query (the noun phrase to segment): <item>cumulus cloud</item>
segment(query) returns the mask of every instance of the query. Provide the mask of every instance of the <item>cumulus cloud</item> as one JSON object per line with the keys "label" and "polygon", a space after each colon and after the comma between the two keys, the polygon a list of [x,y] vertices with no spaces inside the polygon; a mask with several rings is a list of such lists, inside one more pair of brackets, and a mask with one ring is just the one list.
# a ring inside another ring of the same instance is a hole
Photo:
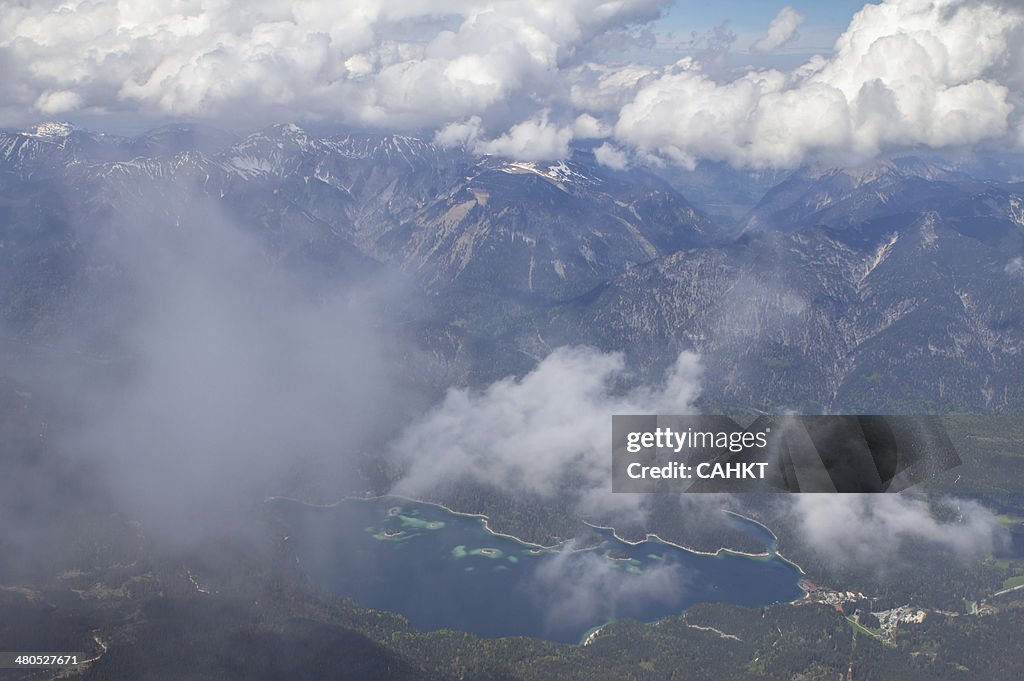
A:
{"label": "cumulus cloud", "polygon": [[444,147],[459,147],[474,148],[482,133],[482,120],[476,115],[464,121],[450,123],[437,131],[434,137],[434,143]]}
{"label": "cumulus cloud", "polygon": [[569,153],[569,145],[573,138],[573,131],[571,127],[560,127],[548,121],[548,112],[544,111],[538,117],[515,125],[507,132],[495,139],[477,142],[474,146],[475,151],[484,154],[508,157],[529,161],[555,160],[567,157]]}
{"label": "cumulus cloud", "polygon": [[611,131],[610,127],[590,114],[584,113],[577,117],[573,124],[572,131],[575,139],[598,139],[606,137],[610,135]]}
{"label": "cumulus cloud", "polygon": [[81,97],[77,93],[65,90],[59,91],[47,91],[41,94],[37,99],[35,103],[35,108],[40,112],[47,115],[60,114],[68,111],[72,111],[80,107],[82,102]]}
{"label": "cumulus cloud", "polygon": [[824,557],[838,563],[846,561],[860,565],[884,566],[902,555],[900,551],[908,541],[923,541],[940,546],[962,556],[978,556],[991,551],[999,535],[999,526],[991,511],[972,501],[959,499],[941,501],[953,519],[944,521],[937,518],[926,500],[895,494],[803,494],[794,496],[791,505],[798,518],[798,528],[803,539]]}
{"label": "cumulus cloud", "polygon": [[[5,76],[0,111],[4,123],[53,115],[119,113],[222,119],[238,125],[301,118],[389,129],[438,131],[439,141],[468,144],[479,152],[539,159],[565,155],[573,138],[610,138],[635,159],[692,165],[700,158],[756,167],[792,167],[809,160],[863,161],[889,152],[1024,142],[1024,6],[996,0],[885,0],[859,10],[830,53],[789,71],[759,68],[731,69],[726,58],[735,36],[725,25],[694,39],[676,63],[659,67],[632,48],[628,64],[613,46],[659,16],[669,0],[567,0],[422,0],[399,3],[365,0],[343,3],[267,0],[240,6],[204,0],[158,5],[133,0],[21,2],[0,0],[0,60]],[[755,53],[776,50],[794,37],[802,15],[788,6],[772,21],[767,34],[751,48]]]}
{"label": "cumulus cloud", "polygon": [[689,413],[699,390],[700,367],[697,355],[682,353],[660,386],[644,386],[619,394],[614,386],[625,378],[626,368],[622,354],[608,354],[586,347],[558,348],[522,379],[506,378],[479,392],[452,388],[438,407],[407,429],[394,444],[395,451],[408,462],[408,475],[397,485],[397,492],[423,495],[442,483],[465,479],[490,484],[512,492],[522,491],[549,497],[572,490],[582,509],[596,509],[605,504],[636,506],[634,495],[610,495],[611,416],[615,414]]}
{"label": "cumulus cloud", "polygon": [[752,69],[724,83],[713,79],[693,61],[683,60],[657,78],[644,83],[620,112],[614,137],[647,155],[691,166],[700,158],[726,161],[735,165],[793,167],[814,156],[839,156],[850,161],[900,149],[957,147],[1001,140],[1022,124],[1021,50],[1024,8],[970,0],[890,0],[863,7],[837,42],[831,58],[817,57],[792,72]]}
{"label": "cumulus cloud", "polygon": [[377,0],[325,3],[314,0],[263,0],[242,6],[209,0],[156,4],[132,0],[97,0],[93,2],[22,2],[0,1],[0,61],[6,65],[3,106],[47,113],[71,110],[140,110],[180,116],[285,116],[342,118],[354,123],[388,126],[434,126],[486,112],[493,105],[557,89],[553,82],[597,37],[658,18],[667,0],[572,0],[556,3],[539,0],[426,0],[399,3]]}
{"label": "cumulus cloud", "polygon": [[599,147],[595,149],[595,159],[601,164],[617,170],[626,169],[629,165],[628,155],[620,149],[606,142]]}
{"label": "cumulus cloud", "polygon": [[463,121],[449,124],[436,132],[434,138],[435,143],[448,147],[463,147],[478,154],[508,157],[526,161],[558,160],[569,156],[569,145],[574,137],[574,127],[594,131],[599,124],[594,118],[592,123],[585,120],[579,125],[561,127],[549,121],[547,111],[542,111],[539,116],[514,125],[507,132],[493,139],[486,138],[480,117],[475,116]]}
{"label": "cumulus cloud", "polygon": [[773,52],[798,37],[797,29],[803,22],[806,16],[790,6],[785,6],[770,23],[766,35],[751,46],[751,51],[760,54]]}
{"label": "cumulus cloud", "polygon": [[639,85],[649,79],[658,75],[659,71],[654,68],[640,64],[612,66],[589,62],[574,69],[571,75],[571,85],[568,92],[568,105],[574,109],[594,112],[615,113],[630,100]]}

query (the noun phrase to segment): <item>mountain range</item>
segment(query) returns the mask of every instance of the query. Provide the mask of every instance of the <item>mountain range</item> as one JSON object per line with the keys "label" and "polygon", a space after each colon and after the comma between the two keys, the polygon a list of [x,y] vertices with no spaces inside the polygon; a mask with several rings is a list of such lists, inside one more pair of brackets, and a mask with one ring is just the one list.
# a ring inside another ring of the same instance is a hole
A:
{"label": "mountain range", "polygon": [[[1014,411],[1024,407],[1024,390],[1015,379],[1024,369],[1024,182],[977,178],[952,165],[912,158],[888,159],[863,168],[802,167],[790,173],[687,172],[603,167],[586,147],[561,162],[540,162],[481,157],[412,137],[373,134],[315,135],[294,124],[277,125],[243,136],[195,125],[167,126],[134,138],[87,132],[66,124],[50,123],[0,135],[0,319],[9,338],[53,338],[132,288],[98,225],[111,226],[125,240],[137,229],[172,231],[219,213],[256,237],[270,263],[299,273],[312,296],[335,284],[384,277],[401,278],[417,309],[409,334],[441,364],[447,380],[472,386],[526,370],[558,345],[584,343],[624,353],[640,378],[657,378],[681,350],[696,350],[705,364],[702,401],[725,408],[819,411]],[[713,207],[731,189],[736,199],[729,219]],[[713,185],[707,196],[686,197],[683,192]]]}

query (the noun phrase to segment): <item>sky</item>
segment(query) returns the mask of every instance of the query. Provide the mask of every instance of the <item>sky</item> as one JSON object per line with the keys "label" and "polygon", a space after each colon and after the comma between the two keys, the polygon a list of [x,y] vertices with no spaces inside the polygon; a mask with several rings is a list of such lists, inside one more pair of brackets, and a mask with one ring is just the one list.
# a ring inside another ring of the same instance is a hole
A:
{"label": "sky", "polygon": [[786,48],[787,52],[808,56],[831,52],[836,40],[849,23],[852,17],[866,3],[855,0],[823,0],[789,3],[776,0],[682,0],[671,5],[660,20],[656,22],[658,33],[664,35],[663,39],[667,49],[688,38],[693,31],[705,32],[726,22],[740,37],[737,48],[746,52],[750,45],[759,38],[771,21],[785,6],[790,5],[806,16],[798,36]]}
{"label": "sky", "polygon": [[1024,8],[1017,0],[881,0],[877,3],[668,0],[352,0],[344,4],[303,0],[260,0],[243,4],[217,0],[179,0],[159,5],[143,0],[0,0],[0,125],[16,127],[58,118],[104,127],[173,120],[196,120],[239,129],[288,121],[329,123],[349,129],[409,132],[480,153],[537,161],[565,158],[574,142],[591,141],[607,165],[670,164],[692,167],[703,158],[749,168],[792,168],[816,160],[852,164],[895,153],[975,149],[1020,149],[1024,144]]}

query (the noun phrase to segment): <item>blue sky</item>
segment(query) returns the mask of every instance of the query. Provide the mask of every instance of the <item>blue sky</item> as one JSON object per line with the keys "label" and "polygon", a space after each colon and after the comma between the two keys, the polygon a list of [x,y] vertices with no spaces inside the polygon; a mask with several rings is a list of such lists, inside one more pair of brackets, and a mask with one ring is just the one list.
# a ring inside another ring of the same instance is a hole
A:
{"label": "blue sky", "polygon": [[727,19],[735,26],[754,31],[762,30],[785,5],[790,5],[807,16],[807,23],[830,28],[838,34],[848,23],[853,14],[867,3],[857,0],[810,0],[791,2],[781,2],[777,0],[678,0],[669,11],[662,23],[670,29],[686,31],[711,27]]}
{"label": "blue sky", "polygon": [[836,38],[846,29],[852,16],[867,3],[856,0],[812,0],[787,2],[776,0],[678,0],[657,25],[659,40],[669,44],[668,34],[672,33],[675,41],[688,40],[693,32],[705,32],[728,21],[729,27],[738,37],[733,51],[744,53],[752,42],[764,34],[770,21],[788,4],[807,17],[800,29],[800,37],[785,48],[781,57],[788,61],[818,53],[830,52]]}

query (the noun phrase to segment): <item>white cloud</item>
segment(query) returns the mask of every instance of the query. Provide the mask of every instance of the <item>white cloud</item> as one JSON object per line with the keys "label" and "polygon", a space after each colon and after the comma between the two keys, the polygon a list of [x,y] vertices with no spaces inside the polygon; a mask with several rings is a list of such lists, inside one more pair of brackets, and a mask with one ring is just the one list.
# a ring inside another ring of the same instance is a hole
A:
{"label": "white cloud", "polygon": [[453,147],[464,146],[468,148],[474,147],[481,134],[482,121],[479,116],[474,116],[464,121],[451,123],[442,128],[435,133],[434,142],[444,147]]}
{"label": "white cloud", "polygon": [[40,112],[49,115],[62,113],[75,110],[81,106],[81,98],[77,93],[65,90],[59,91],[49,91],[42,93],[36,101],[34,106]]}
{"label": "white cloud", "polygon": [[529,161],[555,160],[565,158],[569,153],[569,145],[573,138],[573,131],[571,127],[560,127],[548,121],[548,111],[543,111],[539,117],[516,124],[500,137],[487,141],[478,141],[474,147],[477,153],[508,157]]}
{"label": "white cloud", "polygon": [[981,555],[992,550],[1000,530],[992,512],[969,500],[948,500],[943,503],[953,511],[955,520],[941,521],[936,518],[926,500],[898,494],[801,494],[794,496],[790,503],[798,518],[798,527],[804,540],[817,550],[822,557],[838,563],[845,562],[882,567],[901,557],[900,551],[906,541],[923,541],[943,547],[961,556]]}
{"label": "white cloud", "polygon": [[616,612],[624,607],[634,610],[642,603],[662,603],[679,598],[690,586],[691,577],[680,565],[669,563],[655,564],[636,574],[626,573],[610,559],[594,552],[578,552],[570,544],[557,553],[545,557],[532,578],[532,596],[544,609],[547,626],[551,628],[579,627],[602,617],[614,616]]}
{"label": "white cloud", "polygon": [[[996,0],[885,0],[858,11],[829,56],[816,57],[792,71],[761,69],[732,70],[719,58],[731,35],[725,30],[702,51],[667,67],[623,62],[612,47],[627,28],[655,20],[669,0],[477,0],[355,1],[331,4],[310,0],[262,0],[244,5],[203,0],[156,4],[133,0],[21,2],[0,0],[0,59],[6,82],[0,97],[0,123],[78,112],[217,118],[242,126],[291,119],[324,119],[387,129],[437,130],[439,140],[471,145],[479,151],[539,159],[565,154],[572,137],[603,138],[611,131],[613,143],[639,161],[656,159],[690,165],[703,158],[745,166],[791,167],[812,159],[863,161],[887,152],[993,144],[1024,144],[1024,6]],[[778,49],[794,36],[802,16],[785,7],[753,48],[756,53]]]}
{"label": "white cloud", "polygon": [[806,16],[790,6],[785,6],[770,23],[766,35],[751,46],[751,51],[759,54],[774,52],[791,41],[798,37],[797,29],[803,22]]}
{"label": "white cloud", "polygon": [[629,165],[628,155],[618,148],[606,142],[599,147],[595,149],[595,156],[597,161],[601,164],[617,170],[626,169]]}
{"label": "white cloud", "polygon": [[180,116],[227,116],[235,120],[320,117],[341,118],[353,123],[387,126],[437,126],[484,113],[493,105],[540,98],[559,89],[558,79],[577,53],[601,35],[657,18],[668,0],[570,0],[553,4],[545,0],[418,0],[398,3],[375,0],[324,3],[317,0],[260,0],[242,5],[211,0],[153,3],[140,0],[46,1],[28,3],[0,0],[0,62],[5,65],[5,85],[0,107],[46,114],[77,108],[108,111],[135,110]]}
{"label": "white cloud", "polygon": [[572,130],[574,138],[579,139],[598,139],[608,137],[611,133],[611,128],[607,125],[590,114],[584,113],[579,115],[573,123]]}
{"label": "white cloud", "polygon": [[699,364],[697,356],[683,352],[661,386],[637,388],[625,394],[615,394],[614,383],[624,377],[626,369],[621,354],[607,354],[585,347],[564,347],[553,352],[525,377],[500,380],[481,392],[452,388],[439,407],[405,430],[393,445],[396,452],[409,463],[408,474],[398,485],[399,493],[424,494],[447,482],[466,479],[492,484],[512,492],[522,491],[549,497],[561,493],[569,477],[582,507],[590,509],[604,508],[602,498],[624,512],[620,502],[635,508],[637,495],[610,495],[611,416],[615,414],[689,413],[698,392]]}
{"label": "white cloud", "polygon": [[656,69],[642,65],[609,66],[590,62],[571,71],[568,105],[578,110],[615,113],[630,100],[633,94],[642,82],[658,74]]}
{"label": "white cloud", "polygon": [[548,121],[548,111],[542,111],[537,117],[514,125],[505,133],[494,139],[486,139],[482,119],[476,115],[464,121],[448,124],[435,133],[434,142],[445,147],[464,147],[478,154],[508,157],[526,161],[558,160],[569,155],[569,145],[573,138],[577,125],[560,127]]}
{"label": "white cloud", "polygon": [[792,167],[816,156],[864,159],[885,152],[919,147],[940,148],[1003,141],[1022,118],[1021,38],[1024,33],[1024,8],[969,0],[890,0],[861,9],[838,41],[832,58],[817,57],[789,74],[775,70],[751,70],[727,82],[715,81],[691,61],[683,61],[643,85],[620,112],[614,137],[644,154],[689,165],[701,158],[729,161],[735,165]]}

